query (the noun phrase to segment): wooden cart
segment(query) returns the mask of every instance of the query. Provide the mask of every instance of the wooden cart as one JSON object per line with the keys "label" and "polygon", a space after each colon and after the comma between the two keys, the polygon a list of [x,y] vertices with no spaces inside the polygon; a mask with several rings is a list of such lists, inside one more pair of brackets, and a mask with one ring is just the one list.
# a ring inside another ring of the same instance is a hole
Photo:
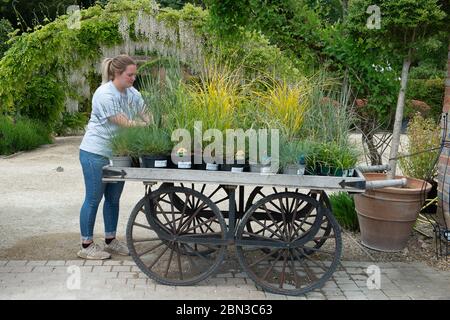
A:
{"label": "wooden cart", "polygon": [[[168,285],[192,285],[205,279],[216,271],[224,260],[227,250],[236,254],[242,268],[255,283],[267,291],[278,294],[299,295],[320,287],[330,278],[339,264],[342,250],[341,230],[332,213],[326,191],[341,190],[358,193],[374,187],[373,182],[366,182],[360,170],[356,170],[353,177],[304,176],[277,174],[242,173],[217,171],[113,167],[107,166],[103,169],[103,182],[134,181],[145,182],[145,195],[136,205],[129,218],[126,234],[130,254],[139,268],[148,276],[160,283]],[[377,187],[401,184],[398,180],[383,182]],[[151,188],[161,183],[156,190]]]}

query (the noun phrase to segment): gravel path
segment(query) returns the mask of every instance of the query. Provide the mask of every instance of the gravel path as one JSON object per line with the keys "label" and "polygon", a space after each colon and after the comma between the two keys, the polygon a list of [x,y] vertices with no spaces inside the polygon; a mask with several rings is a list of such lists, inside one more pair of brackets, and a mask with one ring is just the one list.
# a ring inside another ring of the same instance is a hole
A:
{"label": "gravel path", "polygon": [[[68,259],[73,258],[79,245],[79,212],[84,196],[84,185],[81,168],[78,158],[78,149],[82,136],[57,138],[55,144],[42,147],[34,151],[22,153],[12,157],[0,159],[0,222],[0,232],[2,239],[0,246],[0,258],[16,259],[21,257],[25,259]],[[119,237],[125,233],[127,214],[142,195],[144,190],[142,184],[130,183],[125,186],[121,204],[121,215],[119,219],[118,230]],[[103,234],[103,219],[100,208],[96,219],[95,237],[101,238]],[[102,202],[99,208],[103,206]]]}

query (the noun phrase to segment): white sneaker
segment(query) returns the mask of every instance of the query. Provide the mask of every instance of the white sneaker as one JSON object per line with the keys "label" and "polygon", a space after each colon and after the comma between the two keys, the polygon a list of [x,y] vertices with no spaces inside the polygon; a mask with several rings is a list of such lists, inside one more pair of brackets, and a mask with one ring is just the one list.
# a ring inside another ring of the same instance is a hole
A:
{"label": "white sneaker", "polygon": [[127,256],[129,255],[129,251],[127,245],[124,243],[116,239],[113,239],[109,244],[105,244],[104,249],[105,251],[113,254],[117,254]]}
{"label": "white sneaker", "polygon": [[111,258],[111,255],[107,252],[101,249],[101,247],[93,242],[86,248],[83,248],[77,253],[78,257],[85,259],[92,260],[103,260]]}

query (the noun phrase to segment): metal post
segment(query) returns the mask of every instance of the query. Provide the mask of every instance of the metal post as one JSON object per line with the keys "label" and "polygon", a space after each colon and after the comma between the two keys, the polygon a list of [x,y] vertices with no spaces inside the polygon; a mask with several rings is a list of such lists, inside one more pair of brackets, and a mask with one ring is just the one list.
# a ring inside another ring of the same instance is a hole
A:
{"label": "metal post", "polygon": [[239,212],[238,210],[239,216],[243,216],[245,208],[244,207],[244,186],[240,185],[242,186],[239,186]]}
{"label": "metal post", "polygon": [[230,244],[234,243],[234,239],[236,224],[236,214],[235,197],[235,193],[237,186],[230,185],[226,185],[223,187],[229,190],[229,212],[228,216],[229,220],[227,236],[227,240],[228,240]]}

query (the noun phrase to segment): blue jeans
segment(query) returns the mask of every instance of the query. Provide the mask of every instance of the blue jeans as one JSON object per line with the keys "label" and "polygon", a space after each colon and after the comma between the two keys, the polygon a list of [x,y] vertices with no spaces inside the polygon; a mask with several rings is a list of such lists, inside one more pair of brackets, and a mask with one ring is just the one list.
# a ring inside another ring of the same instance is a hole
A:
{"label": "blue jeans", "polygon": [[82,168],[84,179],[86,192],[85,199],[80,212],[80,221],[81,237],[82,241],[89,241],[93,240],[93,233],[98,206],[104,196],[103,214],[105,230],[105,238],[113,238],[116,234],[119,212],[119,200],[124,186],[124,182],[112,183],[102,183],[102,167],[109,164],[109,159],[103,156],[91,153],[80,149],[79,157]]}

